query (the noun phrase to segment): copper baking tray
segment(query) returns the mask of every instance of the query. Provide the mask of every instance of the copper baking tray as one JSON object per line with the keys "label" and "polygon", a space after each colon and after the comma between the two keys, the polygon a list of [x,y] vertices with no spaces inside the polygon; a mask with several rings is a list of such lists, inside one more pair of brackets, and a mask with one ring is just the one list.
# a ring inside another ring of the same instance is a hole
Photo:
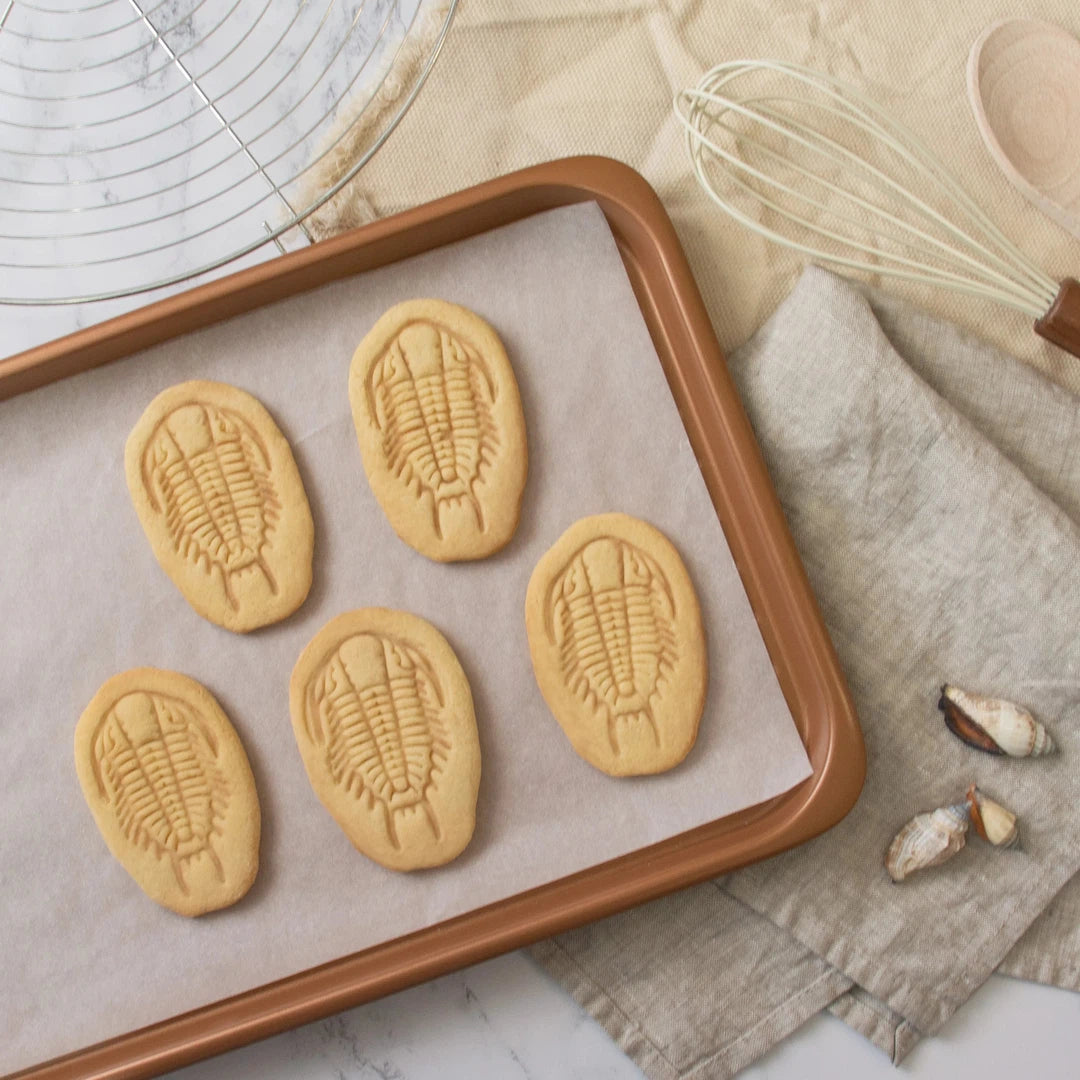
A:
{"label": "copper baking tray", "polygon": [[0,400],[147,348],[176,336],[303,292],[559,206],[594,200],[607,217],[790,709],[807,751],[814,774],[784,795],[662,842],[414,933],[15,1074],[23,1079],[148,1077],[319,1018],[600,918],[791,848],[830,828],[851,809],[863,784],[866,755],[846,683],[750,427],[673,227],[656,194],[634,170],[608,158],[574,157],[515,172],[185,292],[0,362]]}

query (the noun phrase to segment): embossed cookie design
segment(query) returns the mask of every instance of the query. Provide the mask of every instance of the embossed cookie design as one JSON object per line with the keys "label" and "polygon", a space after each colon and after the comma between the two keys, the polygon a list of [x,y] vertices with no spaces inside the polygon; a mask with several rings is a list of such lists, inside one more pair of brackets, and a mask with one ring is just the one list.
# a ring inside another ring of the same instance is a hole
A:
{"label": "embossed cookie design", "polygon": [[539,561],[528,584],[525,613],[527,634],[535,674],[543,696],[577,753],[596,768],[615,776],[656,773],[672,768],[686,757],[696,738],[707,689],[707,658],[701,614],[694,588],[678,552],[663,534],[644,521],[615,512],[584,518],[572,525]]}
{"label": "embossed cookie design", "polygon": [[141,523],[157,559],[194,609],[208,620],[242,633],[283,619],[302,605],[311,585],[314,528],[306,494],[289,445],[265,408],[251,395],[227,384],[192,380],[166,389],[150,403],[128,438],[125,456],[127,484]]}
{"label": "embossed cookie design", "polygon": [[332,619],[314,638],[299,657],[290,681],[290,704],[294,732],[311,784],[322,802],[359,851],[390,869],[405,870],[442,865],[459,855],[473,834],[480,769],[480,751],[472,697],[468,681],[449,643],[429,622],[405,612],[371,608],[352,611]]}
{"label": "embossed cookie design", "polygon": [[375,496],[395,531],[405,542],[429,558],[443,562],[484,558],[504,547],[515,531],[527,474],[527,445],[524,419],[514,373],[500,339],[488,324],[466,308],[436,300],[414,300],[396,304],[377,321],[355,352],[350,369],[349,394],[365,472]]}
{"label": "embossed cookie design", "polygon": [[259,861],[260,811],[253,775],[238,736],[213,696],[198,682],[174,672],[141,667],[113,676],[101,687],[79,719],[75,733],[75,764],[84,795],[108,848],[149,897],[181,915],[195,916],[231,905],[245,895],[257,875]]}

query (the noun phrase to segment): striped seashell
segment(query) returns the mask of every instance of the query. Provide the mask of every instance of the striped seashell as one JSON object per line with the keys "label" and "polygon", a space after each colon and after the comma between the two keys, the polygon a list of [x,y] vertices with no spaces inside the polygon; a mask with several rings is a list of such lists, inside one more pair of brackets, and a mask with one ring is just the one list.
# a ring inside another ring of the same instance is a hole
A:
{"label": "striped seashell", "polygon": [[383,315],[356,350],[350,372],[350,399],[366,473],[374,493],[396,532],[415,549],[438,562],[481,558],[503,547],[515,529],[527,468],[525,428],[515,377],[503,346],[490,326],[469,310],[439,301],[422,300],[400,303]]}
{"label": "striped seashell", "polygon": [[892,841],[885,858],[886,869],[894,882],[900,882],[916,871],[941,864],[950,858],[964,847],[969,823],[969,812],[966,804],[958,804],[918,815],[906,824]]}
{"label": "striped seashell", "polygon": [[974,784],[969,787],[966,797],[972,824],[979,836],[998,847],[1009,848],[1019,846],[1019,836],[1016,825],[1017,816],[995,801],[985,796]]}
{"label": "striped seashell", "polygon": [[213,697],[198,683],[174,672],[137,668],[112,678],[102,687],[80,719],[76,732],[76,761],[84,793],[100,829],[114,855],[153,899],[182,914],[195,915],[232,904],[246,893],[258,867],[259,808],[250,767],[233,728]]}
{"label": "striped seashell", "polygon": [[471,696],[466,678],[444,638],[429,624],[407,613],[365,608],[333,619],[303,652],[294,671],[290,694],[294,729],[313,787],[358,849],[392,869],[404,869],[443,864],[461,851],[471,835],[479,770],[479,751]]}
{"label": "striped seashell", "polygon": [[1044,726],[1025,709],[1011,702],[968,692],[946,683],[942,688],[938,706],[943,713],[949,730],[968,745],[989,753],[1016,757],[1039,756],[1055,753],[1056,745]]}

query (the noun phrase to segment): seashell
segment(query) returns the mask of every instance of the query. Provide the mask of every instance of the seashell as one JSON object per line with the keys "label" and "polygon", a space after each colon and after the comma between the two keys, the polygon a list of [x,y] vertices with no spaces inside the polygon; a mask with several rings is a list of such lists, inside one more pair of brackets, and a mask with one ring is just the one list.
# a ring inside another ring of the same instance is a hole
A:
{"label": "seashell", "polygon": [[1019,837],[1016,825],[1017,817],[1003,806],[987,797],[973,783],[966,794],[971,821],[978,835],[995,846],[1009,848],[1017,846]]}
{"label": "seashell", "polygon": [[958,804],[918,815],[906,824],[894,838],[886,855],[885,866],[893,882],[901,882],[913,872],[943,863],[964,847],[969,821],[969,810],[967,804]]}
{"label": "seashell", "polygon": [[1015,757],[1040,756],[1056,752],[1056,746],[1045,727],[1026,710],[1008,701],[967,692],[957,687],[947,684],[942,687],[938,708],[943,712],[947,726],[961,740],[978,749],[995,754],[1004,754]]}

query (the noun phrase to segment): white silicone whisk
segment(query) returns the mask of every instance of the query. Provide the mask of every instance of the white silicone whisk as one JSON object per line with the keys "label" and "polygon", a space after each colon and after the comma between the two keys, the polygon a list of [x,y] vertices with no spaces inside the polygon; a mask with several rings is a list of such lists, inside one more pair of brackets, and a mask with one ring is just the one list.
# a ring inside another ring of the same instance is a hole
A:
{"label": "white silicone whisk", "polygon": [[811,69],[773,60],[736,60],[714,66],[695,87],[678,93],[674,108],[686,131],[687,148],[699,183],[719,207],[755,232],[818,261],[847,269],[889,275],[1003,303],[1032,316],[1041,335],[1080,357],[1080,284],[1070,278],[1058,285],[1008,239],[919,138],[855,88]]}

